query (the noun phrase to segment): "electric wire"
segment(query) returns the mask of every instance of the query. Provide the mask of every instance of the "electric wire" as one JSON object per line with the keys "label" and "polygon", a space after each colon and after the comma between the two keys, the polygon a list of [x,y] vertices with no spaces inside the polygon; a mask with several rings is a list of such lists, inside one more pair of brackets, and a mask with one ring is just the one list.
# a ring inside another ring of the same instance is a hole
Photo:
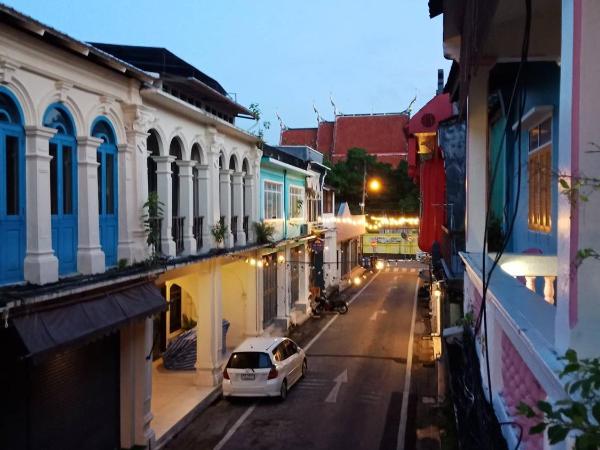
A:
{"label": "electric wire", "polygon": [[[501,151],[496,156],[492,172],[492,181],[488,190],[485,219],[482,259],[482,297],[481,304],[475,327],[475,336],[479,333],[482,323],[483,327],[485,348],[484,353],[486,365],[486,371],[489,403],[493,408],[493,399],[489,355],[487,317],[487,293],[491,277],[503,254],[513,233],[520,201],[522,174],[521,158],[522,154],[522,121],[526,100],[526,76],[523,69],[527,65],[528,59],[531,24],[531,0],[525,0],[525,6],[526,12],[520,62],[515,79],[507,113],[507,119],[500,144],[504,143],[509,127],[509,119],[511,115],[514,100],[518,96],[519,102],[516,139],[517,143],[517,182],[515,204],[501,247],[495,257],[488,273],[486,275],[486,261],[487,239],[491,208],[491,202],[495,181],[498,173]],[[515,450],[519,449],[522,433],[522,428]]]}

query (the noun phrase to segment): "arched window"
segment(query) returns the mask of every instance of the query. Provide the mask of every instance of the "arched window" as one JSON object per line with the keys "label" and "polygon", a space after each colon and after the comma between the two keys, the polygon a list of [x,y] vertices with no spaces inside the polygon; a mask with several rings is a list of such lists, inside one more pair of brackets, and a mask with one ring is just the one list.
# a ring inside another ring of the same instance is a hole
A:
{"label": "arched window", "polygon": [[100,223],[100,239],[102,248],[105,254],[105,265],[109,267],[117,264],[118,224],[118,166],[117,161],[118,153],[115,134],[112,126],[106,118],[102,117],[95,120],[92,127],[92,136],[102,139],[102,143],[97,149],[98,175],[98,199]]}
{"label": "arched window", "polygon": [[183,251],[183,236],[184,218],[179,216],[180,210],[179,206],[180,196],[180,184],[178,160],[182,160],[182,151],[180,142],[176,137],[170,142],[169,154],[176,159],[171,163],[172,191],[172,236],[176,246],[176,253],[179,254]]}
{"label": "arched window", "polygon": [[71,115],[63,105],[57,103],[49,106],[44,115],[43,122],[44,127],[57,129],[56,133],[49,142],[49,154],[52,158],[50,162],[50,185],[52,241],[53,249],[59,261],[59,274],[66,274],[75,272],[77,268],[77,227],[77,164],[76,131]]}
{"label": "arched window", "polygon": [[[234,186],[232,182],[230,177],[230,212],[232,219],[235,217],[236,213],[234,209],[234,199],[235,195]],[[232,173],[237,171],[237,160],[234,154],[230,157],[229,168],[232,172]],[[231,233],[235,233],[236,231],[233,225],[236,225],[232,222]]]}
{"label": "arched window", "polygon": [[25,256],[25,244],[26,240],[25,223],[25,170],[23,117],[15,97],[11,92],[0,86],[0,248],[0,284],[15,282],[23,280],[23,263]]}
{"label": "arched window", "polygon": [[158,133],[154,130],[150,130],[149,135],[147,139],[147,151],[150,153],[147,159],[148,179],[148,192],[157,192],[157,165],[153,157],[160,156],[159,138]]}
{"label": "arched window", "polygon": [[181,329],[182,323],[182,291],[181,287],[176,284],[172,284],[170,288],[169,293],[169,335]]}

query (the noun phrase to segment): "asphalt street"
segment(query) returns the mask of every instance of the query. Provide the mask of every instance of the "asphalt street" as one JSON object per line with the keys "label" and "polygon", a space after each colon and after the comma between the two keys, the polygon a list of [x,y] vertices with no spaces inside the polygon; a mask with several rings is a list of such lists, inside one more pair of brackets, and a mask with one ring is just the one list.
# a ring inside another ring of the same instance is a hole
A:
{"label": "asphalt street", "polygon": [[[307,349],[309,374],[292,388],[285,403],[274,399],[257,399],[221,400],[212,405],[169,442],[165,448],[181,450],[194,449],[254,450],[359,449],[396,449],[405,381],[406,366],[417,275],[417,265],[409,263],[403,266],[389,268],[379,273],[351,304],[349,313],[342,316],[324,315],[319,319],[310,319],[316,323],[315,332],[329,326]],[[301,338],[299,345],[306,346],[316,333]],[[406,435],[409,442],[413,431],[409,419]],[[330,324],[332,317],[338,317]]]}

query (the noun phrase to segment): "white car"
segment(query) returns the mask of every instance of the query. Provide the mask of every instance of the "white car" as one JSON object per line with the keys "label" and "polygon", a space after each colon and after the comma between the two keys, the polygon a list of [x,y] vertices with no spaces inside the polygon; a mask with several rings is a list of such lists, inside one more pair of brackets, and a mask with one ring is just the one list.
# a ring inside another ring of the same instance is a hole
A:
{"label": "white car", "polygon": [[286,398],[289,388],[305,375],[307,370],[307,359],[304,351],[291,340],[287,338],[274,338],[256,337],[247,339],[234,350],[223,372],[223,379],[222,388],[224,397],[236,396],[245,397],[262,396]]}

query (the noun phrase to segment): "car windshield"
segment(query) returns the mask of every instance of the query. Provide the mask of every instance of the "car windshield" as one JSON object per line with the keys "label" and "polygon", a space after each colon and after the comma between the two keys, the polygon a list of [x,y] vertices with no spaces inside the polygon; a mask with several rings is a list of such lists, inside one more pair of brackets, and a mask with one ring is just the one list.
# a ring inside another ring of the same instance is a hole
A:
{"label": "car windshield", "polygon": [[267,353],[257,352],[237,352],[232,354],[227,366],[228,368],[237,369],[245,369],[249,368],[254,369],[261,369],[270,368],[272,364],[269,356]]}

